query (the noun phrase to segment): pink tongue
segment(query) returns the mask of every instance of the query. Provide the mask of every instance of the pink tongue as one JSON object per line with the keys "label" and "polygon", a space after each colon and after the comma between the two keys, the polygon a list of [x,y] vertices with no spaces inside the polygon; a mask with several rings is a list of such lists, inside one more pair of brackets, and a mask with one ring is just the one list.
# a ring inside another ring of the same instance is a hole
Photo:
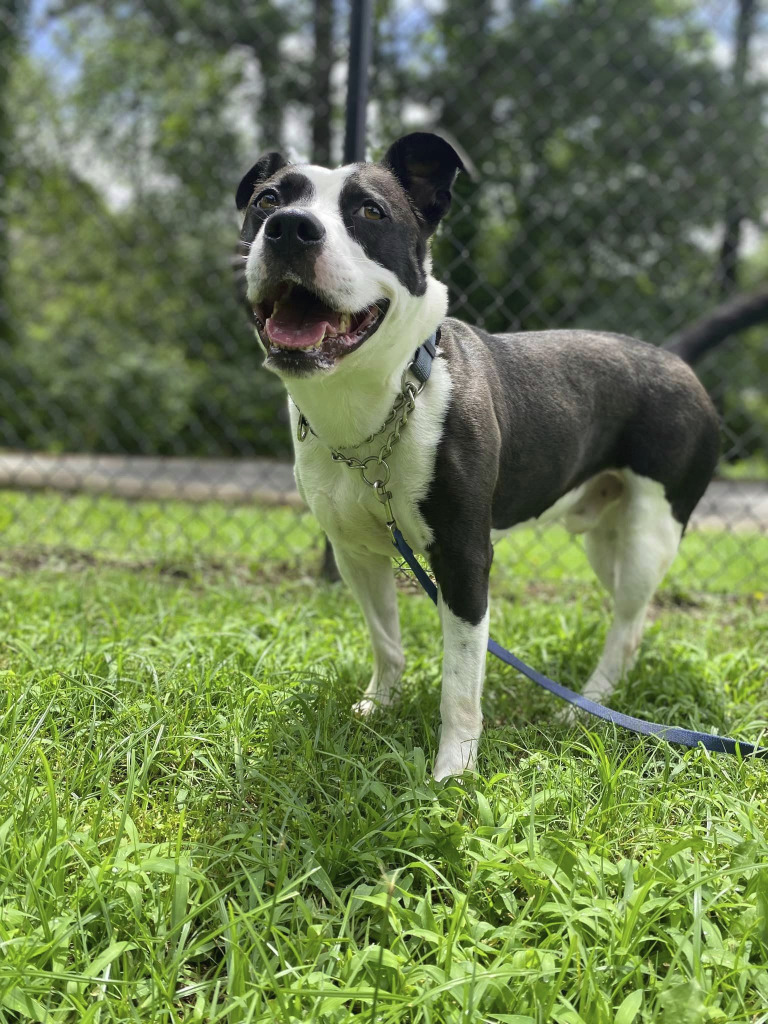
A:
{"label": "pink tongue", "polygon": [[266,332],[271,342],[277,346],[291,348],[311,348],[322,340],[329,325],[326,321],[303,324],[299,326],[291,324],[283,324],[279,318],[271,317],[266,322]]}
{"label": "pink tongue", "polygon": [[266,321],[266,332],[271,342],[277,346],[291,348],[310,348],[322,341],[326,331],[336,332],[338,328],[338,315],[318,300],[306,302],[289,301]]}

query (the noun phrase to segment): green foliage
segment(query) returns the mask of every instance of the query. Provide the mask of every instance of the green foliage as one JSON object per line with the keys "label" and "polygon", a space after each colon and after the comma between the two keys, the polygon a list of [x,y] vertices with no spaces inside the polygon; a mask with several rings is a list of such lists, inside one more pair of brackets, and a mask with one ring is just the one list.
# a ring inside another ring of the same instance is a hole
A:
{"label": "green foliage", "polygon": [[[164,161],[178,172],[175,186],[164,182],[145,192],[134,191],[128,204],[108,198],[69,166],[52,158],[49,135],[75,156],[84,118],[92,126],[94,145],[106,145],[129,169],[109,186],[133,190],[131,156],[137,126],[153,119],[146,110],[137,110],[135,122],[126,124],[117,116],[121,102],[106,89],[102,53],[96,48],[95,65],[79,81],[72,122],[63,112],[48,77],[28,64],[18,66],[16,103],[25,110],[32,93],[39,97],[34,109],[48,111],[42,133],[22,124],[11,205],[11,227],[15,240],[9,278],[13,312],[20,329],[15,344],[0,348],[5,414],[3,424],[4,443],[54,449],[216,454],[226,451],[275,453],[287,449],[287,420],[284,395],[276,380],[266,378],[256,340],[235,294],[231,264],[236,227],[220,197],[230,198],[223,171],[233,166],[234,137],[230,129],[196,140],[206,150],[208,163],[188,149],[185,162],[176,157],[171,114],[159,120],[163,130],[147,161]],[[149,95],[139,73],[156,74],[157,51],[120,38],[117,55],[132,67],[136,99]],[[194,121],[201,97],[188,80],[160,92],[165,104],[189,91],[195,101],[176,116]],[[212,76],[207,82],[220,88],[211,111],[223,102],[232,82]],[[95,96],[106,95],[103,108]]]}
{"label": "green foliage", "polygon": [[[448,3],[442,23],[445,44],[426,65],[422,89],[483,170],[480,198],[468,194],[458,237],[464,249],[459,273],[475,275],[472,287],[465,282],[455,304],[499,331],[512,320],[527,328],[585,323],[663,341],[673,329],[700,315],[714,260],[693,238],[693,229],[715,228],[722,214],[715,197],[726,174],[740,168],[742,191],[752,196],[755,186],[748,170],[755,153],[766,150],[758,114],[765,96],[756,88],[748,104],[735,105],[727,77],[711,58],[708,40],[695,27],[694,10],[672,12],[665,3],[622,1],[611,4],[543,4],[516,18],[490,24],[474,38],[476,55],[467,67],[463,8]],[[455,256],[453,230],[444,234],[440,255],[450,262]],[[467,69],[459,89],[453,70],[457,65]],[[505,296],[502,307],[492,305],[496,294]],[[468,78],[474,100],[467,104]]]}
{"label": "green foliage", "polygon": [[13,120],[14,111],[8,102],[9,80],[17,55],[22,28],[22,16],[25,6],[23,0],[5,0],[0,9],[0,345],[11,342],[13,328],[8,303],[9,289],[7,279],[9,256],[8,193],[15,139]]}
{"label": "green foliage", "polygon": [[[15,132],[10,287],[19,337],[0,352],[7,410],[4,432],[7,442],[32,446],[198,453],[286,453],[289,445],[284,399],[277,381],[259,370],[261,357],[232,287],[230,265],[237,231],[231,199],[235,184],[258,150],[280,142],[285,120],[307,122],[329,99],[313,95],[310,6],[251,2],[58,0],[55,52],[66,73],[30,57],[16,62],[8,101]],[[716,253],[707,241],[721,230],[726,184],[739,192],[745,213],[756,218],[763,200],[757,168],[766,162],[765,85],[755,77],[739,93],[719,61],[696,4],[666,0],[492,4],[483,0],[471,12],[458,0],[407,18],[388,0],[378,3],[373,81],[377,115],[370,131],[379,147],[406,126],[434,122],[451,132],[474,160],[480,181],[459,180],[454,208],[435,245],[435,270],[450,286],[453,312],[494,329],[587,325],[661,341],[711,306]],[[768,449],[762,334],[730,347],[706,373],[711,386],[727,381],[718,398],[730,430],[746,438],[741,456]]]}
{"label": "green foliage", "polygon": [[[426,30],[416,54],[391,47],[386,55],[412,77],[414,94],[463,145],[480,171],[477,184],[459,178],[454,209],[435,246],[436,272],[451,284],[452,312],[494,330],[584,326],[632,334],[660,343],[715,305],[713,286],[716,252],[703,236],[721,231],[725,182],[731,182],[745,215],[758,222],[764,197],[754,162],[757,152],[767,156],[762,124],[766,83],[758,78],[737,95],[729,73],[717,63],[695,4],[654,2],[518,4],[503,13],[486,3],[475,5],[470,26],[463,3],[449,2]],[[765,330],[736,338],[710,358],[701,371],[724,416],[732,460],[768,450],[768,387]],[[386,123],[395,123],[402,112],[402,99],[393,96]],[[764,258],[748,271],[764,281]]]}

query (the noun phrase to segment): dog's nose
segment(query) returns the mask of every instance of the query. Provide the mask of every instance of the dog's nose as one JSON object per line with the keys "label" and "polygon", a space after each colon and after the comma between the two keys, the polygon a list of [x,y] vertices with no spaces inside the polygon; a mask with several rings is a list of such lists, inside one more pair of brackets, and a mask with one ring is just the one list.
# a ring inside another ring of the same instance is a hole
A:
{"label": "dog's nose", "polygon": [[268,217],[264,227],[265,238],[272,246],[285,252],[293,251],[302,251],[321,242],[325,235],[325,228],[319,219],[311,213],[292,210],[287,210],[274,213]]}

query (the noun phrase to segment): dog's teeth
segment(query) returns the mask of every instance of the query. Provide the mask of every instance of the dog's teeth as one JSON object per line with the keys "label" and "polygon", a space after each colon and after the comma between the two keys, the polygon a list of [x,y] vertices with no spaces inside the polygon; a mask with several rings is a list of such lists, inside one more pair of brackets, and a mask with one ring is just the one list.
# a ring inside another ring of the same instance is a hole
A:
{"label": "dog's teeth", "polygon": [[344,334],[348,333],[350,325],[351,319],[351,315],[345,313],[341,315],[339,322],[339,327],[338,334]]}

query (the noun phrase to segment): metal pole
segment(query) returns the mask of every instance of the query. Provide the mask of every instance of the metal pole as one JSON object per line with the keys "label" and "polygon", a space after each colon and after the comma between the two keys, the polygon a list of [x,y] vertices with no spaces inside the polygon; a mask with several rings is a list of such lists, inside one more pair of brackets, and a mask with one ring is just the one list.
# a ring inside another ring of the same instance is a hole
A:
{"label": "metal pole", "polygon": [[[372,50],[372,0],[352,0],[350,26],[344,150],[343,160],[345,164],[363,161],[365,157],[366,139],[366,123],[369,69]],[[330,542],[326,537],[321,576],[328,581],[338,581],[340,576]]]}
{"label": "metal pole", "polygon": [[372,0],[352,0],[350,26],[344,153],[344,163],[363,161],[365,157],[366,135],[366,120],[369,72],[372,50]]}

